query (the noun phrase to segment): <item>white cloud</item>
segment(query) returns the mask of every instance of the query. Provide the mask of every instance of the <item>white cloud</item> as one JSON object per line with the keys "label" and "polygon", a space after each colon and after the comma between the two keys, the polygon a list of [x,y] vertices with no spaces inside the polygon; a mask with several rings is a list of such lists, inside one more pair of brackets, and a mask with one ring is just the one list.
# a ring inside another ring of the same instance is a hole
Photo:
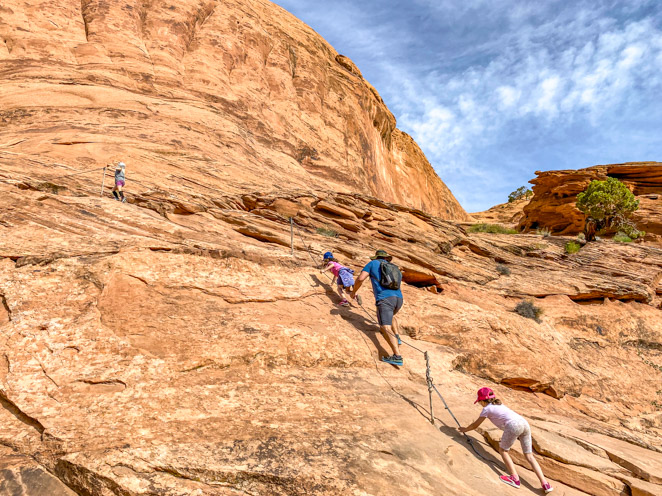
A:
{"label": "white cloud", "polygon": [[[662,5],[656,0],[630,0],[627,4],[613,0],[549,0],[545,2],[437,0],[413,0],[404,4],[393,0],[366,0],[357,4],[349,0],[336,0],[323,6],[312,0],[279,0],[297,6],[297,12],[337,48],[351,57],[380,92],[398,119],[398,126],[413,135],[441,176],[469,210],[490,206],[530,178],[537,169],[554,168],[570,149],[574,155],[565,161],[579,167],[610,161],[662,158],[640,155],[646,150],[662,150],[662,145],[656,137],[662,132],[662,122],[644,122],[646,116],[662,115],[662,103],[657,96],[662,90]],[[640,152],[627,142],[646,144]],[[482,186],[481,196],[471,194],[477,184]],[[604,131],[602,141],[593,137]]]}

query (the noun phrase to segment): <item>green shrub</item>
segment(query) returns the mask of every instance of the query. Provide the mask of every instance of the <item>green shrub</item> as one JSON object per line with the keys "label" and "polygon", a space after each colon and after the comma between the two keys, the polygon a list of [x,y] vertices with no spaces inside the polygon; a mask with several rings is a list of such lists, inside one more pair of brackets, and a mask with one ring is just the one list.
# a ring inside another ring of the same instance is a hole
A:
{"label": "green shrub", "polygon": [[579,252],[581,248],[581,246],[579,243],[572,241],[565,243],[565,253],[569,254],[573,254]]}
{"label": "green shrub", "polygon": [[541,322],[540,317],[544,311],[535,305],[532,301],[522,300],[517,305],[514,311],[523,317],[532,319],[539,323]]}
{"label": "green shrub", "polygon": [[548,228],[544,227],[536,230],[536,234],[545,237],[547,237],[551,235],[551,230]]}
{"label": "green shrub", "polygon": [[508,202],[511,203],[517,200],[524,198],[530,198],[533,194],[532,190],[524,186],[523,186],[508,194]]}
{"label": "green shrub", "polygon": [[632,240],[645,236],[645,232],[638,229],[634,223],[626,219],[622,221],[618,227],[620,232],[616,235],[622,234],[628,237]]}
{"label": "green shrub", "polygon": [[628,243],[633,241],[633,239],[620,230],[614,237],[613,240],[617,242],[624,243]]}
{"label": "green shrub", "polygon": [[616,179],[611,177],[603,181],[595,180],[591,182],[586,190],[578,195],[576,203],[577,208],[598,224],[608,229],[618,229],[620,225],[626,223],[631,214],[639,208],[639,202],[625,184]]}
{"label": "green shrub", "polygon": [[476,224],[469,227],[468,231],[472,233],[481,232],[487,233],[508,234],[518,234],[519,231],[501,225],[495,224],[490,224],[482,223],[480,224]]}
{"label": "green shrub", "polygon": [[496,269],[498,273],[502,275],[509,276],[511,273],[510,269],[505,265],[503,264],[497,264]]}
{"label": "green shrub", "polygon": [[335,230],[327,228],[321,227],[317,229],[317,233],[328,237],[335,237],[337,236],[337,232]]}

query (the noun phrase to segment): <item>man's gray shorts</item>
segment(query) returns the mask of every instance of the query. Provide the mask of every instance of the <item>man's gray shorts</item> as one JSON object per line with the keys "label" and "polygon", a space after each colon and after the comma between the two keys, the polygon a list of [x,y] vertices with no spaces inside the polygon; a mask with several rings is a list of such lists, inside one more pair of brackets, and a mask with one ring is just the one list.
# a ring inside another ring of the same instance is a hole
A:
{"label": "man's gray shorts", "polygon": [[388,326],[392,325],[392,321],[394,316],[401,308],[403,304],[403,298],[395,296],[392,296],[376,301],[378,320],[379,324]]}

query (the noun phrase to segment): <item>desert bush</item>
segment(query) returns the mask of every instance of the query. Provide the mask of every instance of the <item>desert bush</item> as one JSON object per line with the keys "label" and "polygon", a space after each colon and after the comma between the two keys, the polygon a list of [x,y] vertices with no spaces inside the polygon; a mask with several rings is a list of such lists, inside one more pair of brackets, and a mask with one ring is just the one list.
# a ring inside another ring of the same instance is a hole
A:
{"label": "desert bush", "polygon": [[581,248],[581,246],[579,243],[572,241],[565,243],[565,253],[569,254],[573,254],[579,252]]}
{"label": "desert bush", "polygon": [[323,227],[319,227],[321,228],[317,228],[317,233],[328,237],[335,237],[337,236],[337,232],[335,230]]}
{"label": "desert bush", "polygon": [[510,269],[505,265],[503,264],[497,264],[496,269],[498,273],[502,275],[509,276],[511,273]]}
{"label": "desert bush", "polygon": [[516,234],[520,231],[496,224],[490,224],[482,223],[480,224],[476,224],[469,227],[468,231],[473,233],[480,232],[488,233],[509,234]]}
{"label": "desert bush", "polygon": [[625,184],[616,179],[611,177],[603,181],[595,180],[591,182],[586,190],[577,196],[576,207],[591,219],[600,229],[619,229],[622,224],[629,224],[628,219],[632,213],[639,208],[639,202]]}
{"label": "desert bush", "polygon": [[541,322],[540,317],[544,311],[535,305],[532,301],[522,300],[517,305],[514,311],[518,314],[526,318],[532,319],[539,323]]}
{"label": "desert bush", "polygon": [[547,237],[551,235],[551,230],[548,228],[544,227],[536,230],[536,234],[545,237]]}
{"label": "desert bush", "polygon": [[617,242],[624,243],[628,243],[633,241],[633,239],[623,232],[619,231],[614,237],[613,240]]}
{"label": "desert bush", "polygon": [[633,222],[628,219],[623,219],[618,227],[620,232],[616,235],[622,234],[628,237],[632,240],[645,236],[645,231],[639,230]]}
{"label": "desert bush", "polygon": [[511,203],[517,200],[524,198],[530,198],[533,194],[532,190],[524,186],[523,186],[508,194],[508,202]]}

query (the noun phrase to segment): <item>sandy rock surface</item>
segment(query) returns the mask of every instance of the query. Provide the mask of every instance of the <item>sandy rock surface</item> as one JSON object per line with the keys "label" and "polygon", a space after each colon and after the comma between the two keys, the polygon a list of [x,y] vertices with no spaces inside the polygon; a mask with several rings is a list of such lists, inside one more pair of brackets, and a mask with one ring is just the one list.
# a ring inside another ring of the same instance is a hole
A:
{"label": "sandy rock surface", "polygon": [[472,222],[477,223],[497,224],[512,228],[516,228],[524,217],[523,208],[528,205],[530,198],[523,198],[515,201],[497,205],[485,211],[472,213],[470,215],[472,218]]}
{"label": "sandy rock surface", "polygon": [[[435,400],[437,427],[430,425],[424,360],[417,350],[403,345],[406,366],[400,371],[377,360],[388,351],[374,324],[374,307],[368,286],[363,291],[367,313],[357,306],[341,309],[328,279],[315,268],[322,252],[328,249],[358,272],[376,246],[388,248],[404,271],[403,339],[432,356],[432,375],[460,422],[468,424],[480,411],[472,405],[476,388],[489,383],[510,406],[529,417],[542,462],[561,494],[617,494],[626,487],[659,487],[661,412],[650,404],[659,391],[660,336],[659,296],[653,287],[662,268],[662,252],[656,249],[597,242],[573,257],[562,254],[563,239],[528,235],[467,235],[460,227],[419,211],[363,196],[299,191],[215,197],[216,208],[178,215],[167,196],[137,197],[128,204],[87,196],[46,193],[3,184],[0,290],[3,299],[2,342],[2,443],[79,494],[477,494],[501,490],[491,464],[477,457],[457,432],[439,400]],[[530,297],[544,309],[540,324],[512,312],[516,302]],[[498,466],[498,455],[474,433],[479,452]],[[290,252],[290,226],[288,214],[296,220],[293,258]],[[535,476],[526,475],[526,490],[536,494]],[[495,271],[497,262],[513,269],[508,277]]]}

